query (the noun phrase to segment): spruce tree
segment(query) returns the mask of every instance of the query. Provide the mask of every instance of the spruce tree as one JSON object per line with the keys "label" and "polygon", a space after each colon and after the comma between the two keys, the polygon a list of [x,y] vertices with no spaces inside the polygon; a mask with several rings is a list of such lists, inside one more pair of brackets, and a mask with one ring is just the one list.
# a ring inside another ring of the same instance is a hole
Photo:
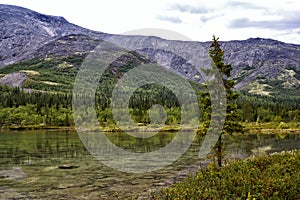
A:
{"label": "spruce tree", "polygon": [[[231,79],[230,80],[232,68],[231,64],[224,64],[224,52],[221,48],[219,42],[219,38],[217,38],[213,35],[212,42],[209,49],[209,55],[211,59],[212,63],[218,70],[222,79],[226,93],[226,116],[224,125],[221,133],[215,147],[215,154],[217,158],[218,165],[221,167],[222,165],[222,159],[223,155],[222,150],[222,134],[244,133],[244,127],[240,123],[241,118],[239,114],[238,114],[236,101],[239,95],[234,89],[235,81]],[[200,93],[201,100],[205,117],[204,125],[205,131],[208,129],[209,123],[211,119],[211,104],[208,93]]]}

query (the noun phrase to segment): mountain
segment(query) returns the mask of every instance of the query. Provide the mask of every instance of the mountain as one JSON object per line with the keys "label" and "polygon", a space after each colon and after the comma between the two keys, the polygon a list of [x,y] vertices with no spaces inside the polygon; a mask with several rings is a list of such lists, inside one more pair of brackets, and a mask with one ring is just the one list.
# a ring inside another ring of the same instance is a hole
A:
{"label": "mountain", "polygon": [[[203,82],[203,79],[194,66],[177,53],[181,49],[187,49],[200,55],[207,55],[210,42],[177,41],[162,39],[158,37],[146,36],[113,35],[89,30],[70,23],[62,17],[44,15],[21,7],[6,5],[0,5],[0,69],[1,78],[0,83],[15,86],[29,87],[43,88],[39,84],[49,85],[53,88],[66,86],[71,83],[73,77],[84,58],[98,45],[104,40],[109,40],[118,45],[131,50],[130,57],[140,63],[140,59],[145,60],[149,58],[148,62],[157,62],[170,69],[182,76],[196,82]],[[255,94],[271,96],[279,94],[299,94],[300,78],[300,45],[284,43],[276,40],[259,38],[251,38],[247,40],[221,42],[221,46],[225,51],[224,60],[233,65],[232,77],[237,81],[236,89]],[[64,82],[59,76],[67,73],[71,74],[68,80]],[[15,77],[23,77],[21,81],[17,81]],[[114,74],[119,70],[115,65]],[[140,54],[140,58],[133,52]]]}
{"label": "mountain", "polygon": [[298,88],[300,85],[299,77],[300,67],[300,45],[288,44],[274,40],[258,38],[252,38],[244,41],[232,41],[223,43],[223,47],[226,53],[225,56],[225,60],[234,66],[233,77],[238,80],[237,89],[243,88],[250,84],[253,84],[258,82],[279,82],[283,88],[288,89]]}
{"label": "mountain", "polygon": [[108,36],[108,34],[89,30],[70,23],[62,17],[51,16],[38,13],[25,8],[8,5],[0,5],[0,67],[17,62],[21,60],[26,60],[30,54],[51,41],[64,36],[72,34],[84,34],[94,38],[104,38]]}

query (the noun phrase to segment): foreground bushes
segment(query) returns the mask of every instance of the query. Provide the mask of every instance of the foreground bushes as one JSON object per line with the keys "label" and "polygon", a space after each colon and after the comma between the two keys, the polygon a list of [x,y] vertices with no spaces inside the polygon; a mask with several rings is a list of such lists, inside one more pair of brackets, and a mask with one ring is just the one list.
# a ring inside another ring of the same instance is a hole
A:
{"label": "foreground bushes", "polygon": [[252,158],[242,161],[235,161],[220,169],[213,163],[209,167],[198,172],[195,177],[191,177],[182,182],[161,191],[161,193],[156,195],[153,199],[196,199],[277,199],[300,199],[300,150],[296,151],[273,154],[268,156]]}

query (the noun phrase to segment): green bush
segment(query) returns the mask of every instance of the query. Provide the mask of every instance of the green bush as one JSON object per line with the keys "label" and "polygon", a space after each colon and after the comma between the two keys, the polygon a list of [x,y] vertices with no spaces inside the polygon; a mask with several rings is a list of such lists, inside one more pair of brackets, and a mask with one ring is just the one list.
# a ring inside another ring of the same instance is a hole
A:
{"label": "green bush", "polygon": [[213,163],[209,165],[209,167],[198,172],[195,177],[191,177],[178,184],[173,185],[167,189],[163,189],[160,193],[154,194],[154,199],[205,199],[300,199],[300,150],[297,151],[278,153],[267,156],[251,158],[241,161],[235,161],[221,168],[216,167]]}

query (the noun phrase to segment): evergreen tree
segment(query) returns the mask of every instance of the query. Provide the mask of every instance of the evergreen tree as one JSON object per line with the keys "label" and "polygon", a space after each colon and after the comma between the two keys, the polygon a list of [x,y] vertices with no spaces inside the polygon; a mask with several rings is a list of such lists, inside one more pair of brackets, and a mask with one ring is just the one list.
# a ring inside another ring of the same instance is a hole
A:
{"label": "evergreen tree", "polygon": [[247,122],[252,122],[254,117],[254,112],[253,107],[250,101],[247,99],[244,103],[242,110],[243,114],[244,121]]}
{"label": "evergreen tree", "polygon": [[[244,127],[239,123],[240,119],[240,115],[238,113],[236,101],[239,95],[234,89],[235,81],[230,79],[231,75],[232,67],[230,64],[225,64],[223,56],[224,56],[224,51],[222,50],[218,40],[220,39],[213,36],[213,39],[209,49],[209,55],[211,59],[212,63],[218,70],[222,78],[223,82],[226,92],[226,115],[225,122],[217,143],[215,147],[215,154],[217,157],[218,164],[221,168],[222,164],[222,159],[223,155],[222,152],[222,134],[226,133],[228,134],[232,134],[236,132],[239,133],[244,133]],[[209,93],[200,93],[201,101],[203,108],[205,118],[204,127],[206,131],[208,128],[209,122],[211,119],[211,102],[209,98]]]}

